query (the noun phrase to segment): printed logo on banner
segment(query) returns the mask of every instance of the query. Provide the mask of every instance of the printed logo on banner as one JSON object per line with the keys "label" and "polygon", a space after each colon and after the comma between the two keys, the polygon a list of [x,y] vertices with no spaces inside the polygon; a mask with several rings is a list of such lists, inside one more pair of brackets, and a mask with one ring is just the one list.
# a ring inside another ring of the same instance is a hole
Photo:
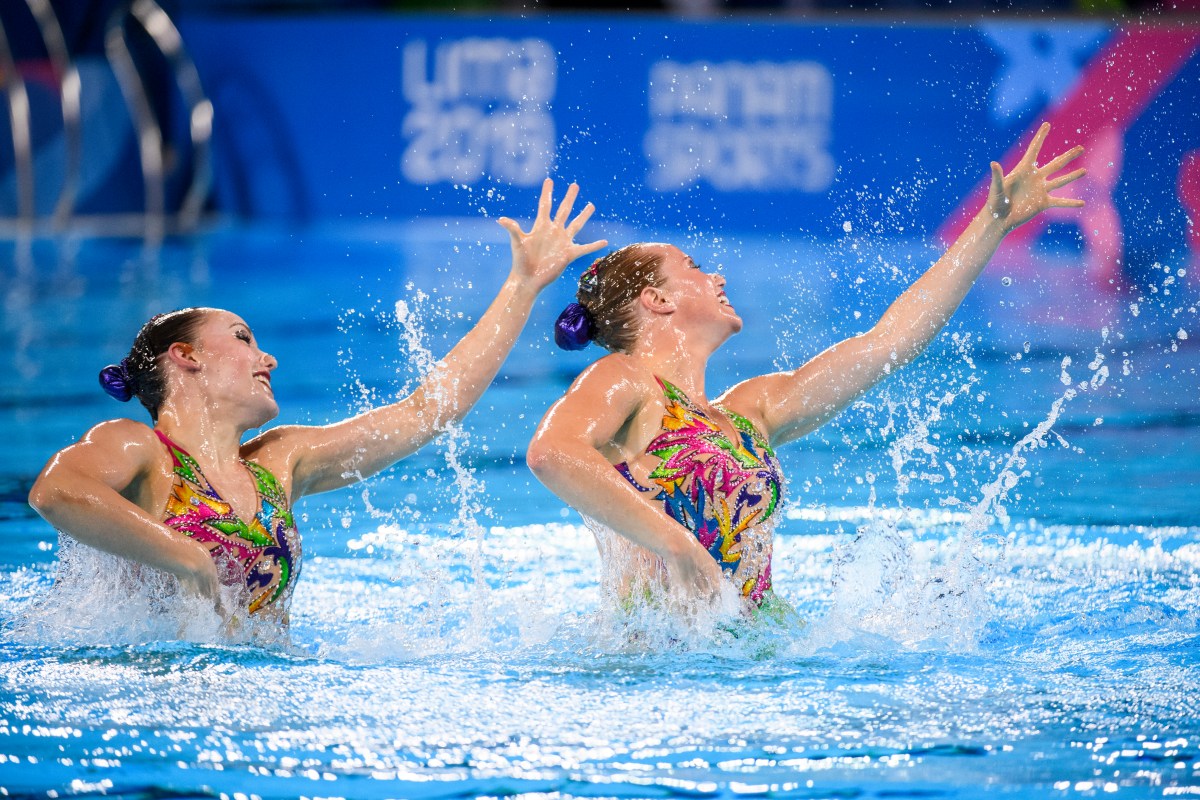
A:
{"label": "printed logo on banner", "polygon": [[648,89],[650,125],[643,144],[649,165],[648,186],[658,191],[681,190],[703,180],[719,190],[823,192],[831,186],[836,168],[829,149],[833,116],[833,77],[823,65],[813,62],[702,62],[687,63],[665,60],[652,64]]}
{"label": "printed logo on banner", "polygon": [[556,91],[557,65],[553,48],[543,39],[466,38],[437,44],[430,59],[429,45],[423,40],[409,41],[403,52],[402,82],[404,97],[411,107],[403,122],[403,135],[408,141],[402,160],[402,175],[414,184],[433,184],[438,182],[475,183],[486,176],[515,185],[536,185],[551,171],[556,129],[548,107]]}

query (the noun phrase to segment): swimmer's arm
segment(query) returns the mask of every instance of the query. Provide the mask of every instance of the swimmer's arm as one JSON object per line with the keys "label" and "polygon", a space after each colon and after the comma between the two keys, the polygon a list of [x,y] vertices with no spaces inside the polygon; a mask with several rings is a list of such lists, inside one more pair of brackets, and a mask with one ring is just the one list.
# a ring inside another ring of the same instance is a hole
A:
{"label": "swimmer's arm", "polygon": [[538,426],[526,456],[528,466],[548,489],[581,513],[663,558],[671,583],[689,595],[712,596],[719,590],[721,575],[719,567],[692,534],[653,504],[647,502],[600,452],[612,443],[622,428],[635,417],[646,391],[631,370],[621,364],[619,357],[609,356],[585,369],[565,395],[548,410]]}
{"label": "swimmer's arm", "polygon": [[215,564],[203,545],[173,530],[121,494],[150,473],[163,449],[149,428],[129,420],[114,420],[93,427],[80,441],[56,453],[33,484],[28,503],[54,528],[91,547],[174,574],[185,588],[211,599],[218,596],[218,579]]}
{"label": "swimmer's arm", "polygon": [[544,182],[534,223],[527,234],[512,219],[500,218],[497,222],[509,232],[512,251],[512,270],[494,301],[464,338],[435,366],[412,394],[396,403],[373,410],[346,421],[326,427],[292,429],[305,442],[292,450],[293,497],[339,488],[376,473],[419,449],[453,424],[463,419],[489,386],[522,331],[538,294],[562,273],[571,261],[606,246],[606,240],[577,245],[574,240],[595,209],[590,203],[571,221],[570,216],[579,188],[571,183],[556,213],[551,217],[553,183],[548,179]]}
{"label": "swimmer's arm", "polygon": [[991,163],[992,179],[987,202],[965,230],[938,261],[893,302],[872,330],[834,345],[797,369],[752,379],[730,390],[725,400],[732,408],[745,407],[761,418],[766,435],[774,445],[799,438],[824,424],[884,377],[918,357],[949,321],[1007,233],[1050,207],[1082,207],[1083,200],[1055,197],[1050,193],[1086,175],[1083,169],[1053,177],[1084,151],[1080,146],[1070,149],[1039,168],[1036,160],[1049,130],[1048,123],[1041,126],[1020,162],[1005,176],[998,162]]}

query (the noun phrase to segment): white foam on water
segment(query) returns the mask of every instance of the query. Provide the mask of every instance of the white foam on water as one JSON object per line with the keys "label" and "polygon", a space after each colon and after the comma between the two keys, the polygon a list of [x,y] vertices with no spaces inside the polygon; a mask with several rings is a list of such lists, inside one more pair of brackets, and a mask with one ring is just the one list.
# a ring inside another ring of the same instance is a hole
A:
{"label": "white foam on water", "polygon": [[[835,547],[831,587],[831,608],[828,616],[813,628],[807,645],[818,649],[865,636],[910,648],[973,649],[992,614],[989,585],[1004,565],[1009,519],[1005,504],[1021,481],[1030,476],[1029,454],[1052,443],[1069,446],[1053,429],[1066,405],[1080,393],[1101,387],[1109,376],[1099,349],[1088,367],[1092,375],[1076,384],[1066,371],[1073,361],[1069,356],[1062,358],[1060,379],[1067,387],[1053,402],[1046,416],[995,462],[993,477],[979,488],[977,499],[967,505],[954,496],[940,498],[943,505],[967,508],[955,514],[938,513],[937,521],[950,527],[937,543],[915,541],[914,531],[934,521],[929,511],[904,509],[903,500],[915,475],[928,485],[942,483],[939,475],[915,473],[910,465],[913,461],[936,468],[942,446],[932,429],[945,418],[943,412],[958,396],[969,395],[974,379],[964,382],[960,390],[936,396],[915,415],[911,404],[903,406],[909,413],[907,422],[895,426],[896,404],[888,404],[887,431],[900,430],[888,448],[896,475],[898,509],[875,509],[874,476],[866,475],[872,489],[866,515],[853,538]],[[830,517],[828,510],[815,516]]]}
{"label": "white foam on water", "polygon": [[[18,614],[14,627],[14,639],[27,643],[49,643],[68,646],[115,644],[132,644],[168,640],[179,640],[198,643],[251,643],[275,645],[285,641],[277,620],[255,619],[243,613],[221,614],[214,603],[181,590],[177,580],[169,574],[92,548],[61,534],[53,586]],[[244,588],[227,585],[221,587],[219,604],[226,609],[245,608]]]}

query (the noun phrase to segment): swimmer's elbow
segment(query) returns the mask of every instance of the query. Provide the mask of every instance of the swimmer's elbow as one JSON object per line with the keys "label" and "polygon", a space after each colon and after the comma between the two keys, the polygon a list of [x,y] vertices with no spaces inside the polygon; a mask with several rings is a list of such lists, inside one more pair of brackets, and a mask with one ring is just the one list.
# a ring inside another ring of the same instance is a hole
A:
{"label": "swimmer's elbow", "polygon": [[924,350],[929,341],[913,341],[898,335],[890,328],[878,324],[876,327],[854,338],[859,342],[859,348],[863,354],[864,363],[878,366],[882,373],[881,377],[906,366],[916,359]]}
{"label": "swimmer's elbow", "polygon": [[565,456],[565,450],[563,445],[540,431],[531,442],[526,454],[526,463],[530,469],[543,483],[547,483],[548,478],[551,482],[555,476],[569,470]]}
{"label": "swimmer's elbow", "polygon": [[31,488],[27,499],[30,506],[41,516],[52,523],[72,508],[93,506],[96,499],[78,490],[78,480],[72,480],[73,475],[63,474],[61,468],[51,467],[38,476]]}
{"label": "swimmer's elbow", "polygon": [[27,499],[29,504],[38,514],[44,518],[53,513],[54,509],[60,506],[63,499],[63,494],[58,486],[44,476],[40,476],[32,486]]}
{"label": "swimmer's elbow", "polygon": [[555,460],[555,449],[546,442],[543,437],[537,436],[531,442],[526,453],[526,463],[530,470],[540,478],[552,471]]}

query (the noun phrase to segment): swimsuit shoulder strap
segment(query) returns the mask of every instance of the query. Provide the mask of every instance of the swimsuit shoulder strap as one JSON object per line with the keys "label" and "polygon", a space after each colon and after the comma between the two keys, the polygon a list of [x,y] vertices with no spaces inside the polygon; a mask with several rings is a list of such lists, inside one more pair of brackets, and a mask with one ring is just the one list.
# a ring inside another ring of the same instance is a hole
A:
{"label": "swimsuit shoulder strap", "polygon": [[680,389],[668,381],[656,375],[654,377],[665,397],[670,401],[679,402],[691,408],[693,404],[689,397]]}
{"label": "swimsuit shoulder strap", "polygon": [[255,480],[260,497],[264,498],[277,508],[287,510],[289,506],[286,495],[279,481],[270,470],[258,463],[243,459],[242,462],[251,473]]}
{"label": "swimsuit shoulder strap", "polygon": [[773,455],[774,451],[766,437],[752,421],[740,414],[724,406],[720,406],[721,410],[729,417],[738,431],[743,433],[749,435],[756,445],[766,452]]}
{"label": "swimsuit shoulder strap", "polygon": [[196,460],[185,450],[168,437],[165,433],[155,427],[154,432],[167,449],[172,459],[172,470],[178,479],[188,482],[196,486],[211,488],[203,474]]}
{"label": "swimsuit shoulder strap", "polygon": [[171,453],[177,452],[186,454],[186,451],[185,451],[171,440],[165,433],[154,427],[154,432],[159,439]]}

